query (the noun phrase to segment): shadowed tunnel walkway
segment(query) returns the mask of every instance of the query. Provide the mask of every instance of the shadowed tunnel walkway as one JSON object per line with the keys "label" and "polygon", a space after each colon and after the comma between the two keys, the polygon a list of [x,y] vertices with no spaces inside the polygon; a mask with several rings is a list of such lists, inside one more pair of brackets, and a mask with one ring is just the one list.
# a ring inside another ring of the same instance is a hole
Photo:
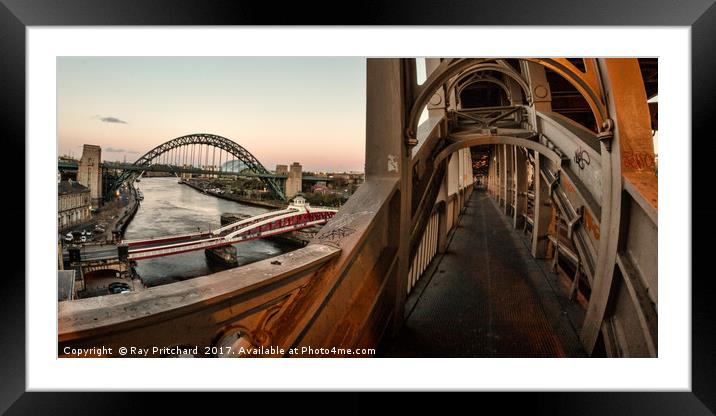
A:
{"label": "shadowed tunnel walkway", "polygon": [[502,214],[494,201],[484,192],[475,191],[468,203],[443,257],[438,256],[409,297],[406,307],[407,318],[397,337],[384,343],[378,351],[378,356],[389,357],[578,357],[585,356],[572,322],[581,319],[578,307],[567,300],[556,275],[550,271],[547,262],[533,259],[524,236],[509,223],[510,218]]}

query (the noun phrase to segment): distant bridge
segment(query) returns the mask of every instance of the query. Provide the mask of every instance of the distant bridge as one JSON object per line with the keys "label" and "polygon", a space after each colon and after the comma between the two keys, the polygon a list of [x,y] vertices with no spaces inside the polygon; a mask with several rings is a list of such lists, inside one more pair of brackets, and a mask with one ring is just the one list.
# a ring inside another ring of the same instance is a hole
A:
{"label": "distant bridge", "polygon": [[326,208],[314,208],[302,203],[295,203],[282,210],[273,211],[248,218],[222,227],[212,231],[138,240],[126,240],[122,242],[128,247],[128,260],[141,260],[178,254],[193,251],[215,248],[255,239],[278,235],[325,223],[334,216],[337,210]]}
{"label": "distant bridge", "polygon": [[[246,167],[236,171],[245,170],[260,175],[269,175],[270,173],[250,152],[236,142],[221,136],[203,133],[182,136],[168,141],[156,147],[145,154],[132,164],[137,168],[123,170],[119,177],[115,182],[111,191],[118,189],[121,185],[137,175],[137,171],[142,171],[146,167],[154,165],[175,166],[174,173],[181,172],[185,169],[195,170],[222,171],[224,162],[228,162],[231,157],[237,159]],[[285,199],[285,195],[281,185],[276,179],[264,176],[258,176],[280,199]],[[217,148],[219,154],[217,159]]]}
{"label": "distant bridge", "polygon": [[[178,173],[176,174],[187,173],[201,175],[233,176],[246,177],[269,178],[280,180],[286,180],[287,174],[265,173],[256,173],[246,170],[239,171],[231,170],[213,170],[197,168],[177,166],[169,164],[165,165],[160,164],[145,166],[138,166],[133,163],[109,162],[104,162],[100,163],[100,168],[108,170],[125,170],[137,172],[157,172]],[[78,169],[78,160],[59,160],[57,169],[70,171]],[[331,182],[335,180],[334,177],[303,175],[301,180],[311,182],[318,182],[322,181]]]}
{"label": "distant bridge", "polygon": [[[132,163],[120,163],[104,162],[97,166],[92,166],[91,169],[117,170],[122,172],[109,185],[106,197],[113,195],[124,183],[131,182],[145,171],[179,174],[187,173],[191,174],[224,176],[229,175],[259,178],[267,188],[279,198],[284,200],[287,198],[283,185],[288,181],[299,180],[298,188],[300,192],[300,181],[329,181],[333,179],[322,177],[293,177],[289,174],[271,173],[246,149],[237,143],[225,137],[204,133],[197,133],[174,138],[154,148]],[[60,160],[57,169],[72,170],[79,169],[79,161]]]}
{"label": "distant bridge", "polygon": [[[127,249],[126,260],[142,260],[219,247],[256,239],[278,235],[318,225],[324,225],[338,210],[327,208],[311,207],[307,204],[299,203],[292,203],[285,209],[273,211],[244,219],[210,231],[145,239],[127,240],[122,241],[122,245],[126,245]],[[85,247],[79,250],[80,261],[84,264],[92,264],[96,262],[115,263],[121,257],[118,246],[112,245]],[[63,256],[65,260],[73,261],[69,253],[65,252]]]}

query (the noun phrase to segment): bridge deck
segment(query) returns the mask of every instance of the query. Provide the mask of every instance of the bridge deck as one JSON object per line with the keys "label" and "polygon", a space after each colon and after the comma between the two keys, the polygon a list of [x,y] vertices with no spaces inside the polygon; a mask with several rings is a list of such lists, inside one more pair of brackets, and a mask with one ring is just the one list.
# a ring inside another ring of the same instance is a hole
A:
{"label": "bridge deck", "polygon": [[532,259],[526,239],[512,227],[487,193],[475,191],[467,205],[466,210],[450,240],[446,255],[437,258],[408,298],[407,320],[396,338],[383,343],[377,355],[391,357],[577,357],[584,356],[573,321],[580,319],[580,313],[577,307],[568,301],[546,262]]}

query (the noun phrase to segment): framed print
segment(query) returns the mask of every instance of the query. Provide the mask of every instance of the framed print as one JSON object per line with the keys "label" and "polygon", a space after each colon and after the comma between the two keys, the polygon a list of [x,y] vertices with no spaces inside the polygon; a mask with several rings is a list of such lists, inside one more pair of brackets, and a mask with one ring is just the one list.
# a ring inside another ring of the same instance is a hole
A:
{"label": "framed print", "polygon": [[[11,267],[0,305],[6,319],[0,357],[3,376],[0,409],[19,414],[61,408],[69,414],[109,406],[118,411],[136,409],[134,394],[108,395],[110,391],[409,391],[450,390],[520,394],[528,411],[597,414],[713,414],[713,310],[706,273],[693,273],[692,260],[708,260],[709,244],[691,238],[711,235],[710,209],[691,200],[706,193],[708,176],[689,169],[710,166],[692,159],[692,143],[704,143],[713,107],[716,8],[708,1],[684,5],[623,2],[575,7],[569,4],[457,5],[364,6],[325,22],[303,11],[284,23],[263,6],[218,5],[213,8],[191,2],[139,7],[128,2],[65,3],[2,1],[2,119],[8,139],[9,172],[23,172],[24,194],[8,198],[10,226],[6,247],[23,253],[7,257]],[[369,397],[350,398],[351,410],[375,408]],[[505,395],[481,395],[498,405]],[[93,390],[90,400],[72,393]],[[693,155],[709,155],[702,144]]]}

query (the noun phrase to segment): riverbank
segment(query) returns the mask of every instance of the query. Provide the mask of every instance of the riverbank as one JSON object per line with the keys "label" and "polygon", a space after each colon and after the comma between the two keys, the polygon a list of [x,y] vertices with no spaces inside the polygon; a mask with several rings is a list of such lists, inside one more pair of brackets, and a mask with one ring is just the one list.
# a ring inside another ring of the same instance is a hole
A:
{"label": "riverbank", "polygon": [[288,205],[282,201],[258,200],[241,197],[231,194],[221,194],[208,191],[193,182],[183,180],[179,183],[183,184],[203,193],[219,198],[252,206],[273,209],[283,209]]}
{"label": "riverbank", "polygon": [[131,221],[134,217],[140,205],[140,201],[138,197],[136,188],[132,185],[130,185],[129,202],[129,208],[124,211],[115,224],[112,232],[113,236],[117,235],[117,239],[122,239],[127,227]]}
{"label": "riverbank", "polygon": [[119,232],[119,238],[123,236],[124,232],[139,208],[139,202],[136,196],[136,191],[132,188],[126,196],[126,202],[122,202],[121,198],[117,198],[102,204],[97,211],[93,213],[91,218],[86,221],[75,224],[71,226],[58,229],[58,233],[62,236],[70,232],[92,231],[92,236],[87,236],[87,241],[81,245],[113,244],[117,232]]}

